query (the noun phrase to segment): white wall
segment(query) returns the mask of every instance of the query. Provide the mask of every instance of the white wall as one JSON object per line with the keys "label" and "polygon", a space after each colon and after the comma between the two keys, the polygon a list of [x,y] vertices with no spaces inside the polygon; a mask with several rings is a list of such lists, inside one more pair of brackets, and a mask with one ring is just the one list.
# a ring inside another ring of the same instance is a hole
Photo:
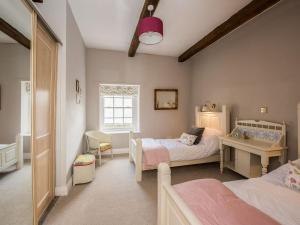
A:
{"label": "white wall", "polygon": [[[15,138],[17,134],[21,132],[21,81],[30,81],[30,51],[26,48],[19,44],[12,44],[0,43],[0,74],[1,96],[0,125],[1,123],[0,136],[0,143],[10,143],[15,142]],[[29,145],[25,143],[24,148],[24,152],[29,152],[30,150]]]}
{"label": "white wall", "polygon": [[[67,51],[67,59],[66,63],[67,67],[66,102],[66,120],[67,124],[66,128],[67,134],[67,143],[66,148],[67,150],[66,167],[68,175],[70,177],[72,164],[77,154],[83,151],[83,144],[84,134],[86,127],[86,116],[85,109],[86,111],[85,98],[85,89],[86,85],[85,81],[86,77],[85,66],[85,47],[80,33],[74,18],[71,10],[69,4],[67,4],[67,45],[66,43]],[[75,83],[76,79],[79,80],[81,89],[82,90],[81,95],[82,93],[80,104],[76,104],[76,100]]]}
{"label": "white wall", "polygon": [[[140,84],[140,128],[143,137],[165,138],[170,137],[177,137],[188,128],[188,120],[190,88],[190,63],[178,63],[176,58],[170,57],[148,55],[142,54],[138,54],[133,58],[129,58],[126,53],[122,52],[88,49],[86,61],[87,61],[87,129],[99,129],[99,91],[98,87],[99,83],[136,84]],[[179,91],[179,106],[178,110],[154,110],[154,88],[177,88]],[[113,135],[113,147],[118,148],[128,147],[128,134]]]}

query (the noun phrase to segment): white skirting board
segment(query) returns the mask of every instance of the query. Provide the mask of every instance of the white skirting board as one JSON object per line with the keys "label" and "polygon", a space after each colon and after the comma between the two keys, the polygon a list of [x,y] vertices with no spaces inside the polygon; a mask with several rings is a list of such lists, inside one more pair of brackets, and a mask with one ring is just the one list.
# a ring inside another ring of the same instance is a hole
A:
{"label": "white skirting board", "polygon": [[[127,154],[127,156],[129,152],[129,148],[113,148],[113,154],[114,156],[123,155]],[[111,155],[110,151],[105,152],[101,153],[102,156],[107,156],[111,157]]]}
{"label": "white skirting board", "polygon": [[70,177],[67,182],[67,184],[63,186],[59,186],[55,187],[55,196],[67,196],[72,188],[72,177]]}
{"label": "white skirting board", "polygon": [[23,158],[27,160],[30,159],[31,159],[31,153],[24,153]]}

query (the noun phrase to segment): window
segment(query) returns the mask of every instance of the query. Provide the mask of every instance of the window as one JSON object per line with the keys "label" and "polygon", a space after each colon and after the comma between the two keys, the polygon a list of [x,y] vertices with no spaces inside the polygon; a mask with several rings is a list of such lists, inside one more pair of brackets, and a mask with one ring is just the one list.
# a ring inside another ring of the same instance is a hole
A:
{"label": "window", "polygon": [[139,85],[118,85],[100,84],[100,129],[105,132],[124,132],[133,131],[137,132],[139,129]]}

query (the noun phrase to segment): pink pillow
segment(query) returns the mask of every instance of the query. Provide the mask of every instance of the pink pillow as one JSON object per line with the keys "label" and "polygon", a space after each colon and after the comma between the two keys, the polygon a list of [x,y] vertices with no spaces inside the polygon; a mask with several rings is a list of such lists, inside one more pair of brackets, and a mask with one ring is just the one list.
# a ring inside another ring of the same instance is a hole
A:
{"label": "pink pillow", "polygon": [[289,161],[289,168],[288,175],[287,175],[285,183],[288,187],[298,191],[300,191],[300,169],[297,164],[293,163],[294,162]]}

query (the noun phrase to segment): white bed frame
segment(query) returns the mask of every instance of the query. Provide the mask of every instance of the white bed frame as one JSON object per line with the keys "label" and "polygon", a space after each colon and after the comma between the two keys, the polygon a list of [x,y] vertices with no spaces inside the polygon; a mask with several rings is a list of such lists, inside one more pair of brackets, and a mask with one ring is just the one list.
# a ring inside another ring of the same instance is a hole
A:
{"label": "white bed frame", "polygon": [[16,165],[16,169],[21,169],[23,166],[23,136],[19,135],[17,135],[16,138],[16,142],[11,144],[9,144],[4,147],[0,149],[0,172],[2,172],[4,171],[11,166]]}
{"label": "white bed frame", "polygon": [[[229,134],[230,130],[230,114],[229,110],[227,106],[223,105],[221,112],[201,112],[198,106],[195,109],[195,115],[196,127],[204,127],[217,129],[222,131],[223,135]],[[143,158],[142,147],[142,138],[135,138],[133,132],[130,132],[129,137],[129,158],[130,162],[134,162],[135,164],[136,181],[139,182],[142,180],[142,172],[144,171],[143,166],[143,161],[142,156]],[[170,167],[175,167],[189,165],[199,164],[213,162],[220,162],[220,154],[216,154],[211,156],[197,160],[173,161],[172,160],[169,164]],[[148,170],[157,169],[155,168],[150,168]]]}
{"label": "white bed frame", "polygon": [[[160,163],[158,170],[158,225],[203,225],[185,203],[172,187],[171,182],[171,171],[167,163]],[[298,115],[298,156],[300,159],[300,102],[297,107]]]}

